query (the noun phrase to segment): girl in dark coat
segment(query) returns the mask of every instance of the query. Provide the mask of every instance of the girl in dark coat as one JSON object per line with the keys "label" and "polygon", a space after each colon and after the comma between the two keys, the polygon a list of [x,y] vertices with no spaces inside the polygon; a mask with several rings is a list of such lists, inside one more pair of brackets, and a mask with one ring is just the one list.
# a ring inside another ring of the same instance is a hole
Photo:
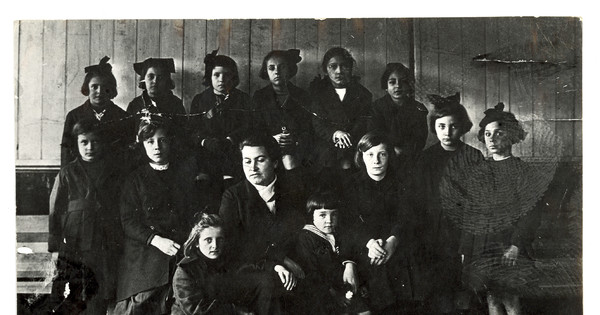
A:
{"label": "girl in dark coat", "polygon": [[355,158],[356,165],[360,168],[345,184],[344,192],[350,219],[348,223],[355,231],[353,243],[362,251],[358,264],[367,281],[371,306],[374,311],[380,311],[385,309],[412,308],[413,291],[410,272],[412,263],[410,247],[413,241],[410,237],[414,223],[409,204],[406,200],[409,193],[408,188],[394,170],[391,162],[394,155],[393,147],[385,136],[374,133],[367,133],[358,143]]}
{"label": "girl in dark coat", "polygon": [[328,50],[323,57],[322,66],[323,72],[327,73],[327,77],[321,79],[317,78],[311,84],[309,91],[313,104],[312,109],[314,113],[312,120],[316,136],[315,150],[316,160],[322,166],[340,169],[350,169],[352,165],[353,148],[357,142],[367,131],[367,121],[371,106],[372,94],[358,82],[357,78],[353,76],[352,72],[355,61],[349,51],[340,47],[335,47]]}
{"label": "girl in dark coat", "polygon": [[170,309],[172,276],[175,269],[176,257],[191,228],[193,212],[198,209],[197,195],[193,190],[193,176],[198,173],[195,164],[184,161],[176,161],[172,164],[173,135],[167,121],[145,120],[140,123],[138,140],[143,147],[149,162],[132,172],[124,183],[120,204],[121,219],[125,235],[123,255],[119,264],[119,276],[115,314],[166,314]]}
{"label": "girl in dark coat", "polygon": [[106,134],[106,143],[111,145],[105,149],[112,152],[118,152],[123,150],[133,141],[133,137],[127,137],[124,135],[130,135],[133,127],[130,120],[126,119],[127,113],[122,109],[111,101],[117,94],[117,84],[116,79],[112,73],[112,67],[107,61],[111,58],[104,56],[98,65],[92,65],[85,68],[85,77],[81,89],[82,94],[88,98],[85,103],[69,112],[66,117],[62,134],[61,149],[61,166],[64,166],[77,158],[78,154],[76,140],[77,136],[71,133],[75,124],[79,121],[86,119],[92,119],[104,123],[111,122],[109,130]]}
{"label": "girl in dark coat", "polygon": [[236,88],[239,83],[239,77],[236,62],[230,57],[223,55],[218,55],[216,50],[206,56],[204,60],[205,68],[205,74],[203,80],[203,85],[207,86],[207,89],[193,98],[190,110],[191,118],[190,122],[193,135],[197,144],[203,147],[216,156],[218,156],[221,163],[220,167],[224,176],[238,180],[244,178],[239,162],[241,158],[237,146],[248,129],[251,121],[251,101],[249,95]]}
{"label": "girl in dark coat", "polygon": [[272,287],[266,282],[250,273],[237,273],[232,270],[227,251],[227,238],[221,218],[214,214],[202,214],[199,221],[193,228],[184,246],[184,257],[179,263],[173,279],[173,287],[175,300],[170,313],[175,315],[204,314],[237,314],[236,306],[246,307],[257,314],[271,314],[273,310],[271,306],[272,302]]}
{"label": "girl in dark coat", "polygon": [[297,296],[297,308],[294,313],[305,314],[334,314],[349,313],[370,314],[364,300],[358,289],[359,284],[356,263],[356,251],[348,240],[351,231],[339,227],[338,214],[342,209],[342,203],[338,195],[330,191],[316,192],[307,200],[308,222],[297,237],[295,258],[306,274],[306,279],[299,281]]}
{"label": "girl in dark coat", "polygon": [[276,50],[270,52],[264,57],[259,76],[265,80],[269,80],[270,84],[255,92],[253,96],[254,116],[254,127],[264,129],[278,141],[282,151],[282,161],[285,169],[290,170],[300,165],[302,161],[308,159],[311,146],[312,130],[310,110],[310,95],[305,91],[297,87],[289,81],[298,71],[297,65],[302,59],[299,55],[300,51],[296,49],[291,49],[286,51]]}
{"label": "girl in dark coat", "polygon": [[427,138],[427,118],[428,110],[424,105],[414,99],[414,80],[411,72],[402,63],[388,63],[381,79],[381,88],[388,93],[374,102],[371,113],[371,119],[369,125],[369,131],[377,131],[386,134],[394,147],[396,155],[402,157],[404,161],[414,158],[414,155],[422,150],[425,145]]}
{"label": "girl in dark coat", "polygon": [[470,130],[473,125],[464,106],[460,104],[460,93],[451,96],[443,97],[435,95],[429,95],[430,101],[433,105],[433,110],[429,118],[429,124],[430,132],[436,135],[439,141],[425,150],[420,156],[418,168],[422,175],[418,177],[420,190],[417,209],[420,209],[421,224],[417,231],[425,232],[420,242],[420,268],[427,273],[428,278],[419,282],[419,294],[430,298],[430,305],[436,313],[452,313],[460,296],[461,287],[460,276],[462,267],[460,258],[458,254],[458,241],[460,237],[460,232],[443,212],[440,202],[440,183],[443,176],[449,172],[456,173],[463,169],[472,167],[484,160],[483,153],[461,141],[461,137]]}
{"label": "girl in dark coat", "polygon": [[[76,122],[71,134],[77,139],[79,158],[63,167],[57,176],[50,197],[48,252],[58,252],[58,276],[52,285],[52,298],[62,305],[54,311],[61,313],[68,313],[65,309],[80,305],[84,314],[98,314],[105,313],[109,304],[114,303],[116,284],[116,261],[120,253],[120,247],[122,240],[117,200],[118,200],[121,173],[116,163],[111,163],[106,151],[107,145],[104,134],[98,125],[97,119]],[[64,300],[63,295],[68,284],[70,295]]]}

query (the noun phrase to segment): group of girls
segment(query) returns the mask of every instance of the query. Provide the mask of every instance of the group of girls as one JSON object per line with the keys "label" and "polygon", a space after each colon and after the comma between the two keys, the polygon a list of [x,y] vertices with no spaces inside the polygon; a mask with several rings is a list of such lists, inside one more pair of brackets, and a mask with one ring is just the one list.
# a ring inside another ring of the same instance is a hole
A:
{"label": "group of girls", "polygon": [[[493,158],[486,160],[481,152],[460,140],[473,127],[459,94],[446,97],[430,95],[431,112],[414,98],[414,78],[408,68],[399,63],[388,63],[380,81],[386,95],[373,102],[371,92],[353,75],[354,59],[348,50],[336,46],[325,53],[321,67],[326,76],[314,79],[307,91],[289,81],[299,71],[300,50],[272,51],[264,58],[259,76],[270,82],[251,96],[236,88],[240,81],[235,60],[214,51],[204,58],[204,91],[193,98],[189,114],[173,91],[174,85],[170,75],[175,72],[173,58],[150,58],[134,64],[142,94],[131,101],[125,111],[111,101],[117,94],[117,84],[107,57],[87,68],[81,91],[89,99],[67,114],[62,144],[62,167],[51,192],[49,251],[59,253],[58,274],[53,284],[54,312],[96,314],[145,314],[340,313],[456,313],[469,309],[469,278],[485,279],[480,273],[470,278],[469,264],[492,252],[507,266],[513,266],[527,251],[537,220],[529,211],[523,211],[502,226],[479,233],[461,228],[461,206],[452,202],[451,192],[468,199],[470,186],[456,188],[456,177],[468,182],[464,171],[484,164],[493,185],[509,185],[527,174],[527,164],[512,155],[511,147],[526,137],[521,124],[501,104],[485,112],[478,135]],[[248,251],[241,239],[233,239],[226,204],[238,183],[265,175],[260,167],[276,169],[272,182],[249,185],[266,205],[244,211],[268,211],[278,204],[275,216],[264,215],[265,230],[281,215],[289,215],[294,228],[278,231],[293,239],[282,264],[235,264],[236,255]],[[519,297],[505,288],[495,288],[491,279],[481,288],[492,314],[520,314]],[[259,133],[274,142],[278,153],[264,153],[252,161],[243,154],[243,147],[268,148],[268,141],[243,141]],[[298,179],[292,194],[281,194],[273,183],[287,177]],[[423,151],[428,131],[440,141]],[[248,163],[258,164],[252,174],[245,173]]]}

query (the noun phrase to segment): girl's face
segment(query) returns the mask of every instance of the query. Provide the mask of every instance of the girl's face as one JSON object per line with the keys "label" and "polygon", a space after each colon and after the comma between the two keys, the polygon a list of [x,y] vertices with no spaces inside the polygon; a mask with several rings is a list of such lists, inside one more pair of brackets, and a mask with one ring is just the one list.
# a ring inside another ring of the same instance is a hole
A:
{"label": "girl's face", "polygon": [[392,99],[395,103],[399,103],[409,99],[411,88],[409,84],[406,79],[402,77],[397,71],[393,71],[388,78],[386,91],[390,95]]}
{"label": "girl's face", "polygon": [[267,62],[267,73],[270,81],[272,85],[277,87],[286,86],[290,73],[288,64],[284,58],[278,56],[270,58]]}
{"label": "girl's face", "polygon": [[327,66],[327,73],[330,80],[335,88],[345,88],[351,80],[352,74],[352,64],[342,61],[343,59],[337,56],[334,56],[328,61]]}
{"label": "girl's face", "polygon": [[106,80],[102,77],[96,76],[92,77],[88,84],[89,93],[88,97],[90,102],[93,106],[101,106],[110,100],[112,92],[111,87],[107,85]]}
{"label": "girl's face", "polygon": [[451,116],[446,116],[436,119],[435,124],[435,129],[437,137],[439,140],[442,147],[447,151],[454,151],[460,143],[461,132],[459,126],[459,120],[453,115],[449,115]]}
{"label": "girl's face", "polygon": [[376,180],[380,180],[384,178],[386,174],[389,163],[389,159],[388,152],[386,148],[385,144],[379,144],[362,153],[363,159],[367,173],[372,179]]}
{"label": "girl's face", "polygon": [[102,143],[97,135],[93,133],[86,133],[82,134],[78,134],[77,141],[79,153],[83,161],[92,162],[98,160],[101,156],[104,148]]}
{"label": "girl's face", "polygon": [[153,163],[158,164],[166,164],[169,162],[170,144],[170,139],[168,138],[164,129],[158,129],[153,136],[143,141],[144,148],[146,153],[148,157]]}
{"label": "girl's face", "polygon": [[512,155],[511,151],[512,147],[512,142],[507,131],[497,120],[486,125],[484,132],[484,137],[486,146],[489,152],[492,153],[494,158],[504,158]]}
{"label": "girl's face", "polygon": [[334,233],[337,227],[338,223],[338,210],[334,209],[315,209],[313,213],[313,223],[317,229],[326,234],[330,234]]}
{"label": "girl's face", "polygon": [[155,97],[164,94],[168,89],[168,80],[170,76],[168,73],[164,73],[163,69],[159,67],[150,67],[147,71],[144,80],[147,92],[150,97]]}
{"label": "girl's face", "polygon": [[216,66],[212,71],[212,77],[211,75],[212,85],[214,90],[221,94],[227,94],[231,88],[232,81],[233,77],[233,73],[227,68],[220,66]]}
{"label": "girl's face", "polygon": [[199,242],[198,246],[201,253],[206,257],[210,259],[217,259],[221,255],[223,251],[224,239],[224,235],[221,227],[208,227],[203,229],[200,233]]}

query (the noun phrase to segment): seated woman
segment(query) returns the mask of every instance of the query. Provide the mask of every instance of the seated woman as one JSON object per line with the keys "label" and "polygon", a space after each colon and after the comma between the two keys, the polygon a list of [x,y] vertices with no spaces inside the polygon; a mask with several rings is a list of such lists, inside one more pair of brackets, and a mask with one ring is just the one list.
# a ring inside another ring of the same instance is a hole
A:
{"label": "seated woman", "polygon": [[278,310],[274,308],[277,304],[272,301],[273,288],[269,283],[250,273],[237,273],[232,270],[230,258],[232,254],[228,250],[227,236],[222,219],[216,214],[202,214],[192,230],[183,248],[184,258],[179,262],[173,278],[173,288],[175,301],[171,309],[171,314],[237,314],[235,306],[241,306],[257,314],[276,314]]}
{"label": "seated woman", "polygon": [[359,288],[359,283],[355,259],[357,255],[357,251],[348,240],[353,231],[348,228],[339,225],[338,216],[348,215],[343,209],[343,203],[340,199],[340,195],[329,190],[312,193],[307,202],[308,222],[299,234],[294,257],[306,273],[306,278],[300,281],[298,291],[296,295],[297,302],[295,312],[299,314],[335,314],[356,313],[365,315],[370,313]]}
{"label": "seated woman", "polygon": [[393,144],[396,155],[400,157],[404,164],[413,160],[416,154],[420,152],[425,145],[427,138],[427,118],[428,110],[423,104],[415,100],[414,95],[414,79],[412,73],[402,63],[389,63],[381,77],[380,83],[382,89],[386,91],[386,95],[380,98],[374,102],[371,113],[371,119],[369,122],[369,131],[377,131],[386,134]]}
{"label": "seated woman", "polygon": [[236,62],[230,57],[223,55],[218,55],[216,50],[204,57],[205,69],[203,83],[207,88],[201,93],[194,96],[190,109],[191,118],[190,123],[191,133],[195,138],[195,142],[212,154],[218,157],[219,167],[222,171],[223,177],[232,178],[234,183],[243,178],[240,162],[241,158],[237,146],[248,130],[251,120],[251,101],[249,95],[236,88],[240,81]]}
{"label": "seated woman", "polygon": [[291,170],[302,164],[306,164],[310,152],[312,132],[311,117],[309,112],[310,104],[310,97],[306,91],[295,86],[288,80],[295,76],[298,70],[297,64],[302,60],[297,49],[291,49],[286,51],[276,50],[271,51],[264,57],[261,69],[259,73],[260,78],[271,81],[268,85],[256,91],[253,96],[254,116],[254,127],[264,129],[277,140],[282,151],[282,157],[283,167],[287,170]]}
{"label": "seated woman", "polygon": [[170,290],[172,277],[180,248],[189,233],[194,212],[199,209],[198,192],[193,190],[194,185],[195,163],[179,160],[173,160],[173,151],[177,148],[169,120],[155,119],[141,121],[138,133],[138,140],[144,151],[147,162],[132,172],[123,184],[120,205],[120,216],[125,237],[122,257],[119,262],[116,314],[164,314],[169,312],[172,299]]}
{"label": "seated woman", "polygon": [[414,307],[412,291],[410,247],[414,241],[411,237],[414,224],[414,218],[408,201],[409,188],[397,174],[391,158],[395,155],[392,145],[385,136],[369,132],[359,140],[355,157],[355,162],[359,170],[351,176],[344,186],[344,199],[347,203],[349,221],[347,222],[355,232],[353,241],[358,248],[363,250],[358,262],[359,270],[366,276],[371,309],[376,312],[386,310],[410,310]]}
{"label": "seated woman", "polygon": [[133,140],[133,136],[129,137],[125,136],[132,133],[133,124],[130,124],[133,120],[126,120],[127,113],[118,106],[114,104],[111,100],[117,96],[117,82],[112,72],[112,66],[107,62],[110,58],[105,56],[97,65],[90,65],[84,69],[86,74],[81,89],[81,93],[88,98],[82,105],[72,110],[67,114],[64,125],[61,144],[61,166],[64,166],[77,158],[78,154],[76,141],[78,137],[71,133],[75,124],[80,121],[89,119],[104,123],[111,124],[106,133],[106,143],[110,145],[105,148],[105,150],[114,154],[121,154]]}
{"label": "seated woman", "polygon": [[323,72],[327,73],[327,77],[320,79],[316,79],[312,82],[309,91],[313,102],[312,109],[314,113],[312,121],[316,135],[315,142],[315,156],[316,162],[323,166],[338,169],[352,169],[352,159],[357,141],[367,132],[367,119],[371,109],[372,93],[358,82],[358,78],[353,76],[353,68],[355,61],[349,51],[340,47],[335,47],[328,50],[325,54],[321,65]]}

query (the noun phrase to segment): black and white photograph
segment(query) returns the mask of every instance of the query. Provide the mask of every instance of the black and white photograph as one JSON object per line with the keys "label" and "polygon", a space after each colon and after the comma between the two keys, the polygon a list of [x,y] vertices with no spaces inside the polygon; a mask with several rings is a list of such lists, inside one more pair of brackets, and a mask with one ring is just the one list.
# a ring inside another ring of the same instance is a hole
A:
{"label": "black and white photograph", "polygon": [[344,18],[247,18],[13,19],[14,129],[14,185],[15,227],[16,280],[12,278],[17,314],[395,314],[583,314],[583,144],[582,47],[585,19],[574,16],[357,17]]}

